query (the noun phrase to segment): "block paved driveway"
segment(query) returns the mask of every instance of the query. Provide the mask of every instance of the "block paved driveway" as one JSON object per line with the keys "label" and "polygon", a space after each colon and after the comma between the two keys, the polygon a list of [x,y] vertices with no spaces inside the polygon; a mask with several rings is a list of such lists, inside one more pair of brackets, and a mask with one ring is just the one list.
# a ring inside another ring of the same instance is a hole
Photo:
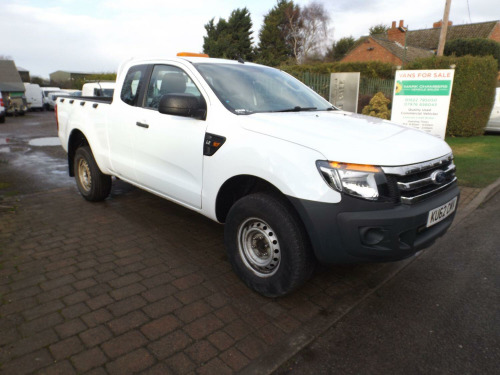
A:
{"label": "block paved driveway", "polygon": [[[321,268],[304,287],[290,296],[279,299],[264,298],[248,290],[233,273],[227,260],[223,243],[223,227],[195,213],[116,180],[111,197],[102,203],[90,203],[81,198],[73,182],[68,178],[69,183],[61,187],[4,197],[0,205],[0,374],[124,374],[131,373],[166,374],[197,374],[268,373],[293,354],[297,343],[308,342],[356,305],[404,266],[406,262]],[[13,164],[8,160],[0,164],[0,172],[9,170]],[[19,185],[24,178],[20,169],[15,179]],[[21,124],[23,120],[8,118]]]}

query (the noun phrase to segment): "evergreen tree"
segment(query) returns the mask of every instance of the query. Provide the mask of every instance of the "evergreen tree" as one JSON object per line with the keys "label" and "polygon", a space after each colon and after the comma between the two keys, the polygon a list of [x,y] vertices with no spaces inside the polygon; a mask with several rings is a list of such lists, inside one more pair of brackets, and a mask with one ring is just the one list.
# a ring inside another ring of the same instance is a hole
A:
{"label": "evergreen tree", "polygon": [[263,25],[260,31],[259,36],[260,41],[257,60],[261,63],[272,66],[277,66],[294,57],[294,50],[297,51],[301,48],[297,43],[296,33],[299,28],[300,17],[299,16],[300,10],[298,6],[294,5],[293,1],[282,0],[278,0],[276,5],[265,15]]}
{"label": "evergreen tree", "polygon": [[331,61],[338,61],[342,59],[356,43],[355,39],[351,36],[347,37],[344,37],[333,43],[332,47],[327,50],[326,58]]}
{"label": "evergreen tree", "polygon": [[252,24],[250,14],[247,8],[233,10],[228,20],[221,18],[216,25],[213,17],[205,26],[208,35],[204,37],[203,52],[213,57],[233,59],[241,58],[245,60],[253,60],[253,53],[251,32]]}
{"label": "evergreen tree", "polygon": [[369,28],[369,35],[373,35],[382,34],[386,33],[389,28],[389,27],[383,24],[378,24]]}
{"label": "evergreen tree", "polygon": [[492,55],[497,61],[499,71],[500,69],[500,43],[493,40],[478,38],[460,38],[446,42],[444,50],[444,55],[447,56],[453,55],[458,56],[472,55],[473,56],[485,56]]}

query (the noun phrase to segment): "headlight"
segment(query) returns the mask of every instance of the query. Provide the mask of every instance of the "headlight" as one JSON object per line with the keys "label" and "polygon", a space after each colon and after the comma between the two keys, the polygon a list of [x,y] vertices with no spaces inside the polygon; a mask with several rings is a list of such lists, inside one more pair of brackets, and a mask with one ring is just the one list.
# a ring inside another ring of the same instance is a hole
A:
{"label": "headlight", "polygon": [[387,189],[387,180],[381,168],[376,166],[323,161],[316,161],[317,168],[329,186],[338,191],[343,192],[352,196],[374,201],[379,200],[385,200]]}

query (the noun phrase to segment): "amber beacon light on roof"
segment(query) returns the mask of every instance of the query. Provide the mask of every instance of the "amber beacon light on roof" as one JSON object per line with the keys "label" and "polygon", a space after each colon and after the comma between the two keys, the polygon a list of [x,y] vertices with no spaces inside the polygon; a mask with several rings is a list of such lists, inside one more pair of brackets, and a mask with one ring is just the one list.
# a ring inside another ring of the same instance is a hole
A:
{"label": "amber beacon light on roof", "polygon": [[176,56],[181,57],[203,57],[207,58],[210,56],[207,54],[200,53],[184,52],[180,52],[176,54],[178,55]]}

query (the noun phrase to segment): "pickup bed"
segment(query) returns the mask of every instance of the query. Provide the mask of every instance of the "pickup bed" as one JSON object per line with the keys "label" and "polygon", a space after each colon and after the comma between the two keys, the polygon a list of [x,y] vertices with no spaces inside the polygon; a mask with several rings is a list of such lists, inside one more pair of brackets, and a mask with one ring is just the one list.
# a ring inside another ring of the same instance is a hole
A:
{"label": "pickup bed", "polygon": [[69,174],[75,178],[82,196],[89,201],[102,201],[110,194],[113,176],[200,213],[225,225],[225,240],[228,256],[234,270],[249,287],[266,296],[281,296],[295,290],[309,278],[317,261],[324,263],[378,262],[404,259],[429,246],[450,227],[455,213],[459,195],[451,150],[446,143],[430,135],[386,121],[338,110],[310,89],[284,72],[257,64],[199,57],[182,56],[169,59],[126,61],[120,66],[113,98],[58,98],[56,111],[59,138],[68,154]]}

